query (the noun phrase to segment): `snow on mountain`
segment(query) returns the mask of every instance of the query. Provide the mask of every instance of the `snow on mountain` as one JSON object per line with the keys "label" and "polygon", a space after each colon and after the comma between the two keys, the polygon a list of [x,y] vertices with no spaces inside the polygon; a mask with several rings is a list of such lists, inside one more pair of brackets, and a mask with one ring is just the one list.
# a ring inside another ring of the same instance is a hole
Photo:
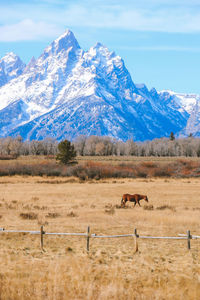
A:
{"label": "snow on mountain", "polygon": [[25,65],[18,56],[11,52],[9,53],[7,53],[4,57],[0,59],[0,87],[7,83],[14,78],[15,78],[22,74],[25,67]]}
{"label": "snow on mountain", "polygon": [[178,111],[185,112],[188,114],[187,120],[187,124],[178,132],[177,131],[177,136],[182,137],[187,136],[191,134],[194,136],[200,136],[200,95],[191,94],[187,94],[175,93],[176,92],[165,90],[167,91],[162,91],[159,93],[161,97],[163,97],[167,99],[171,99],[175,104],[180,106],[181,107]]}
{"label": "snow on mountain", "polygon": [[139,140],[152,139],[156,137],[169,136],[170,132],[178,133],[186,127],[195,105],[195,96],[178,94],[168,91],[157,92],[154,88],[150,92],[144,84],[139,85],[134,83],[121,57],[117,56],[114,52],[110,52],[107,47],[99,43],[87,51],[82,50],[72,32],[68,30],[48,46],[38,59],[33,58],[26,67],[16,55],[10,54],[0,60],[0,120],[1,136],[14,135],[20,134],[24,139],[42,139],[48,136],[54,137],[59,140],[64,138],[73,139],[81,134],[90,135],[107,135],[124,140],[130,139]]}
{"label": "snow on mountain", "polygon": [[163,90],[165,91],[161,91],[160,94],[165,95],[168,97],[170,97],[174,98],[175,102],[179,104],[180,106],[184,108],[184,110],[190,114],[191,114],[192,111],[197,101],[199,101],[200,96],[193,94],[186,94],[176,93],[172,91],[168,90]]}
{"label": "snow on mountain", "polygon": [[190,109],[190,115],[188,119],[186,127],[185,127],[179,132],[179,136],[189,136],[191,133],[193,136],[200,137],[200,96],[198,96],[194,97],[194,95],[190,95],[192,96],[189,96],[190,101],[188,101],[189,103],[193,101],[194,101],[193,107],[191,108]]}

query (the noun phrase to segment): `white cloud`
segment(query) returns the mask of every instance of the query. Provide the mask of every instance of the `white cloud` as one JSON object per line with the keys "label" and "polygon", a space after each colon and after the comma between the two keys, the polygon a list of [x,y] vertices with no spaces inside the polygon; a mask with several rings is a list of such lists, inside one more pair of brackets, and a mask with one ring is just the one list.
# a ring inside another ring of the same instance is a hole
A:
{"label": "white cloud", "polygon": [[78,24],[84,26],[90,26],[104,28],[116,28],[129,30],[146,31],[168,32],[185,33],[200,32],[200,11],[192,11],[181,8],[174,9],[166,8],[159,9],[155,10],[129,8],[125,6],[123,7],[117,6],[111,7],[107,6],[96,8],[98,7],[89,7],[77,6],[73,5],[65,11],[67,17],[66,20],[70,23],[68,24],[74,26]]}
{"label": "white cloud", "polygon": [[45,37],[54,37],[61,33],[66,27],[97,28],[113,29],[137,31],[167,32],[172,33],[200,33],[200,11],[199,0],[142,0],[140,1],[128,0],[122,5],[120,0],[100,0],[79,0],[75,1],[51,0],[41,0],[38,2],[26,3],[7,5],[0,4],[1,17],[0,36],[0,41],[35,40]]}
{"label": "white cloud", "polygon": [[17,41],[30,40],[39,40],[44,38],[45,37],[51,37],[57,35],[59,31],[60,31],[56,25],[47,24],[47,23],[40,21],[42,22],[35,22],[29,19],[25,19],[18,23],[14,24],[0,26],[0,41],[3,42]]}

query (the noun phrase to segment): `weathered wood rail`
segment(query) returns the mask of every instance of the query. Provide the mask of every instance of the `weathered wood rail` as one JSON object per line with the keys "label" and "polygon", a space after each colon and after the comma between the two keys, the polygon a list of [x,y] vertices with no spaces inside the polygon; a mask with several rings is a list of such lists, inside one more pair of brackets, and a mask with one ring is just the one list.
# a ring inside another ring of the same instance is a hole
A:
{"label": "weathered wood rail", "polygon": [[44,241],[44,235],[48,235],[69,236],[78,236],[85,237],[86,239],[86,248],[89,253],[90,243],[90,239],[93,238],[122,238],[131,237],[135,238],[135,251],[138,251],[138,244],[137,240],[140,239],[155,239],[182,240],[187,240],[187,247],[190,251],[191,245],[190,243],[191,239],[200,239],[200,235],[192,235],[190,234],[190,230],[188,230],[186,234],[178,234],[178,236],[146,236],[140,235],[137,233],[137,229],[134,230],[134,233],[130,234],[105,235],[98,235],[94,233],[90,233],[90,228],[88,225],[87,230],[85,233],[76,233],[56,232],[46,232],[43,230],[43,226],[41,226],[40,231],[28,230],[9,230],[2,228],[0,228],[0,233],[20,233],[39,234],[41,237],[41,248],[43,251]]}

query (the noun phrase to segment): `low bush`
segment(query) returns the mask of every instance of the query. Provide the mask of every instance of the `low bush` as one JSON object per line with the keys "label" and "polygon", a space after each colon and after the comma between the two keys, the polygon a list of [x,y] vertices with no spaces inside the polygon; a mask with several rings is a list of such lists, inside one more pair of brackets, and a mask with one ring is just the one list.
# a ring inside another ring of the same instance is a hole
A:
{"label": "low bush", "polygon": [[[179,159],[173,163],[168,164],[166,163],[143,162],[139,163],[131,163],[127,164],[123,163],[119,164],[115,164],[102,162],[97,162],[89,161],[85,163],[73,165],[65,165],[54,162],[56,161],[49,160],[38,162],[30,163],[17,161],[10,164],[0,164],[0,176],[23,175],[35,176],[68,177],[76,177],[83,181],[92,179],[97,180],[107,178],[133,178],[140,177],[138,178],[161,177],[196,177],[200,176],[200,161],[187,161]],[[55,183],[62,183],[58,179]],[[43,183],[52,183],[47,180]]]}
{"label": "low bush", "polygon": [[105,213],[111,215],[113,215],[115,213],[115,209],[113,205],[111,208],[105,209]]}
{"label": "low bush", "polygon": [[154,209],[153,205],[144,205],[143,208],[145,210],[154,210]]}
{"label": "low bush", "polygon": [[175,209],[175,207],[168,205],[162,205],[162,206],[155,208],[158,210],[163,210],[168,209],[173,211],[177,211]]}
{"label": "low bush", "polygon": [[67,215],[67,217],[77,217],[78,215],[72,211],[70,211]]}
{"label": "low bush", "polygon": [[28,212],[30,213],[20,213],[20,217],[23,219],[28,220],[33,220],[37,219],[38,215],[37,214],[33,212]]}
{"label": "low bush", "polygon": [[45,216],[48,218],[55,218],[60,217],[60,214],[58,213],[52,212],[54,213],[50,212]]}

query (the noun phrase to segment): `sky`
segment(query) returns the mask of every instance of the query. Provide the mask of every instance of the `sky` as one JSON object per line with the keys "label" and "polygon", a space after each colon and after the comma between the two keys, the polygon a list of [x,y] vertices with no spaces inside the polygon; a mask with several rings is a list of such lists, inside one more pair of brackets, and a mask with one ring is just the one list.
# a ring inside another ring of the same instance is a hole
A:
{"label": "sky", "polygon": [[193,93],[200,94],[200,0],[114,0],[0,0],[0,58],[11,51],[17,54],[26,64],[34,55],[36,59],[49,44],[67,29],[72,30],[82,49],[87,50],[97,42],[100,42],[122,57],[135,83],[145,83],[150,90],[153,86],[158,90],[167,89],[182,93]]}

